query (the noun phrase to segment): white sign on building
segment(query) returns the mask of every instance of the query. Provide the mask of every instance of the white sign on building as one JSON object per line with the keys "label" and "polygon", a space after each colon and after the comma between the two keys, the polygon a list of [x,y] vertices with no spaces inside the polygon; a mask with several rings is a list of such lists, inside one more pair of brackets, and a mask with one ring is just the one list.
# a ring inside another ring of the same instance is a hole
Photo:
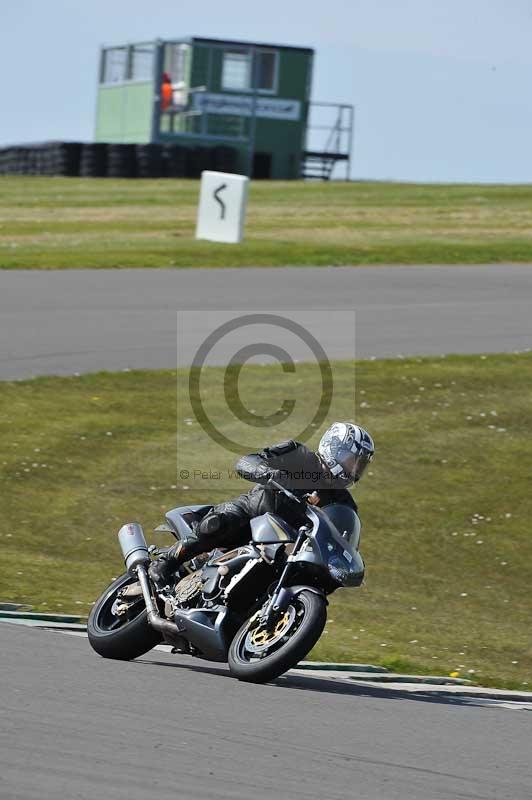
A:
{"label": "white sign on building", "polygon": [[194,105],[196,110],[204,113],[224,115],[243,116],[247,117],[252,116],[255,102],[255,116],[262,118],[296,121],[300,119],[301,111],[301,104],[299,100],[258,97],[247,95],[234,95],[211,93],[199,93],[194,93]]}
{"label": "white sign on building", "polygon": [[249,178],[236,174],[210,171],[203,171],[201,177],[200,194],[196,232],[196,238],[227,243],[240,243],[243,238],[248,192]]}

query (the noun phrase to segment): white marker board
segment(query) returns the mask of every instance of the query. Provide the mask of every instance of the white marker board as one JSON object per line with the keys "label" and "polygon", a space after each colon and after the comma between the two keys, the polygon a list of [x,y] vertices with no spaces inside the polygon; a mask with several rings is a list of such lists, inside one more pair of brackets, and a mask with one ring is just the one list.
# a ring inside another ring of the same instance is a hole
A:
{"label": "white marker board", "polygon": [[210,171],[202,171],[196,233],[196,238],[226,243],[239,243],[243,239],[249,181],[247,177],[235,174]]}

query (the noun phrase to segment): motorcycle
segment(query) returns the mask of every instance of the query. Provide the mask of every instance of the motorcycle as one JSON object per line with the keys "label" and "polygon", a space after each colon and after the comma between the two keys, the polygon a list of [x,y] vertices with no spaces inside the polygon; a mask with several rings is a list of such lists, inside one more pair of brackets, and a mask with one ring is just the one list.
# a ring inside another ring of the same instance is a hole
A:
{"label": "motorcycle", "polygon": [[[364,578],[364,563],[359,553],[360,521],[354,510],[344,505],[332,504],[321,508],[308,502],[309,495],[298,497],[272,480],[274,490],[285,495],[302,525],[290,525],[277,514],[267,513],[251,520],[252,542],[227,552],[216,549],[206,557],[195,558],[178,568],[171,586],[158,590],[149,577],[148,570],[151,556],[162,552],[154,546],[148,548],[140,523],[123,525],[118,535],[127,571],[113,582],[93,606],[88,621],[88,639],[93,649],[103,657],[129,661],[144,654],[160,643],[171,644],[173,653],[187,654],[211,661],[228,663],[231,674],[240,680],[258,683],[271,681],[299,663],[317,643],[326,624],[328,596],[341,587],[357,587]],[[187,540],[194,536],[193,526],[212,509],[212,505],[193,505],[173,509],[166,514],[166,524],[156,529],[170,531],[176,539]]]}

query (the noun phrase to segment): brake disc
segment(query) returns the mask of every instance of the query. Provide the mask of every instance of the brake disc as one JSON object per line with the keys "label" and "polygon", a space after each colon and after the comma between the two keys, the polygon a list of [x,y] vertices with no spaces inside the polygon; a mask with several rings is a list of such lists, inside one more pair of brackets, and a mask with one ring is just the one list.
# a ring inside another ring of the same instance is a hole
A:
{"label": "brake disc", "polygon": [[269,630],[263,625],[257,627],[247,633],[245,641],[245,647],[248,652],[259,653],[263,653],[282,639],[282,638],[292,626],[296,616],[296,609],[290,605],[286,612],[282,615],[273,628]]}

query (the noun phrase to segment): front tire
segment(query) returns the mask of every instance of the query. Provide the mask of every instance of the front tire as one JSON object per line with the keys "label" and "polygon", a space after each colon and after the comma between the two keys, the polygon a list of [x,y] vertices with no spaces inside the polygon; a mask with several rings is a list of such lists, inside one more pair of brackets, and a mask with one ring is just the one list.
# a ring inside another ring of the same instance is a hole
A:
{"label": "front tire", "polygon": [[136,580],[126,573],[115,580],[96,602],[91,611],[87,623],[87,632],[89,641],[93,649],[102,657],[120,660],[131,660],[145,654],[162,641],[161,634],[149,625],[144,600],[142,596],[132,604],[125,614],[117,615],[113,613],[113,605],[116,601],[119,590]]}
{"label": "front tire", "polygon": [[[300,662],[314,646],[320,637],[325,625],[327,615],[325,598],[309,590],[303,590],[296,597],[272,632],[266,634],[252,626],[252,620],[247,620],[234,637],[229,650],[228,661],[231,673],[240,680],[257,683],[265,683],[273,680]],[[286,628],[279,627],[286,622]]]}

